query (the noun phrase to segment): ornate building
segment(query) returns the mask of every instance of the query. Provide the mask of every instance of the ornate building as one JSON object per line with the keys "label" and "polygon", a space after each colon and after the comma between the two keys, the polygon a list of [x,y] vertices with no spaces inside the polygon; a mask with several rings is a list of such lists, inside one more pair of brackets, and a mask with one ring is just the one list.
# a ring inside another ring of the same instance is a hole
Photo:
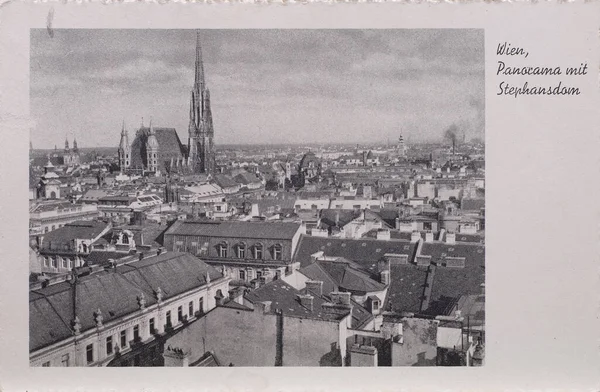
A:
{"label": "ornate building", "polygon": [[161,128],[153,127],[151,121],[149,127],[144,127],[143,123],[136,133],[133,141],[130,145],[128,134],[123,124],[118,152],[121,171],[134,172],[173,173],[196,173],[213,174],[215,170],[214,133],[210,103],[210,93],[206,87],[200,43],[199,33],[197,39],[195,70],[195,81],[191,92],[188,146],[183,145],[174,128]]}
{"label": "ornate building", "polygon": [[205,83],[203,63],[200,42],[200,36],[198,32],[197,37],[195,69],[195,82],[191,93],[190,106],[190,114],[188,148],[188,164],[194,168],[194,172],[213,174],[215,169],[214,132],[210,102],[210,93]]}
{"label": "ornate building", "polygon": [[63,156],[64,165],[71,166],[80,164],[80,156],[78,148],[76,139],[74,137],[73,143],[73,147],[74,148],[70,149],[68,140],[66,137],[65,142],[65,147],[64,151]]}

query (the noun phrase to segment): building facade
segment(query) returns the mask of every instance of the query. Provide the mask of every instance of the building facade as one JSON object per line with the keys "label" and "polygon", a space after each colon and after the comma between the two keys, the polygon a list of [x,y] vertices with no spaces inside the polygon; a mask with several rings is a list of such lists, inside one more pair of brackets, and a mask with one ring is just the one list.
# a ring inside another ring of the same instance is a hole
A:
{"label": "building facade", "polygon": [[281,222],[266,223],[262,222],[220,221],[177,221],[164,233],[164,245],[167,250],[189,252],[196,255],[209,264],[220,268],[224,274],[236,281],[248,283],[255,281],[262,283],[277,279],[293,272],[293,258],[301,233],[301,225],[297,223]]}
{"label": "building facade", "polygon": [[131,358],[131,365],[151,364],[162,365],[159,351],[143,350],[214,308],[219,300],[227,295],[228,281],[218,271],[187,253],[167,253],[138,260],[138,255],[132,256],[133,262],[126,262],[108,269],[80,275],[44,288],[38,287],[30,290],[30,366],[52,367],[99,366],[123,365],[124,358]]}

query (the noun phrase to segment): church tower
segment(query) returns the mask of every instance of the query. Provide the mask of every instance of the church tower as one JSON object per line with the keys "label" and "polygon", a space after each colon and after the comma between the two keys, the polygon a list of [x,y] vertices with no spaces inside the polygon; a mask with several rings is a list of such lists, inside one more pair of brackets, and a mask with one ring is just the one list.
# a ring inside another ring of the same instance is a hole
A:
{"label": "church tower", "polygon": [[146,143],[147,163],[147,167],[149,171],[154,172],[158,172],[158,152],[159,146],[155,131],[151,120],[150,123],[150,128],[148,136]]}
{"label": "church tower", "polygon": [[200,33],[197,32],[196,54],[195,67],[195,79],[193,88],[191,92],[190,107],[190,118],[188,130],[189,135],[188,144],[188,165],[192,167],[195,172],[213,174],[215,170],[214,133],[210,103],[210,93],[205,84],[204,71],[200,41]]}
{"label": "church tower", "polygon": [[131,147],[128,138],[128,133],[125,127],[125,122],[123,121],[121,136],[118,152],[120,169],[122,171],[130,167],[131,155]]}

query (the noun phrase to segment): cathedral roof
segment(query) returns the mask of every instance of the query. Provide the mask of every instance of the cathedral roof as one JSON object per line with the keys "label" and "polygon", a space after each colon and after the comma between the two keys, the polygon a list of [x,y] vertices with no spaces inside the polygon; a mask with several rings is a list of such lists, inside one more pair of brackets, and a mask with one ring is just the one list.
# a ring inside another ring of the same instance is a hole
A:
{"label": "cathedral roof", "polygon": [[[170,163],[171,158],[177,159],[185,156],[185,149],[175,129],[173,128],[160,128],[154,127],[155,137],[158,143],[159,166],[164,167],[167,161]],[[131,168],[146,167],[146,144],[151,129],[147,127],[142,127],[137,131],[134,139],[131,145]]]}
{"label": "cathedral roof", "polygon": [[310,162],[314,162],[315,163],[315,167],[319,165],[321,163],[320,162],[313,152],[309,152],[304,155],[299,164],[300,168],[303,168],[308,167]]}

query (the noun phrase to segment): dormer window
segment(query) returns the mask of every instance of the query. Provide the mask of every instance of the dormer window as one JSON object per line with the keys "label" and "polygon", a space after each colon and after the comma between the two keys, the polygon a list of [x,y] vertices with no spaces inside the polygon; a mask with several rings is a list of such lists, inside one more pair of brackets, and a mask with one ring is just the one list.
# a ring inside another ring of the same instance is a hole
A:
{"label": "dormer window", "polygon": [[254,246],[254,258],[257,259],[262,259],[263,257],[263,245],[259,243]]}
{"label": "dormer window", "polygon": [[282,260],[282,245],[280,244],[275,244],[273,247],[273,259],[276,260]]}
{"label": "dormer window", "polygon": [[218,245],[218,249],[219,257],[224,258],[228,257],[227,256],[227,243],[224,242]]}
{"label": "dormer window", "polygon": [[238,244],[237,249],[237,257],[242,259],[245,258],[246,246],[246,244],[242,242],[243,243]]}

